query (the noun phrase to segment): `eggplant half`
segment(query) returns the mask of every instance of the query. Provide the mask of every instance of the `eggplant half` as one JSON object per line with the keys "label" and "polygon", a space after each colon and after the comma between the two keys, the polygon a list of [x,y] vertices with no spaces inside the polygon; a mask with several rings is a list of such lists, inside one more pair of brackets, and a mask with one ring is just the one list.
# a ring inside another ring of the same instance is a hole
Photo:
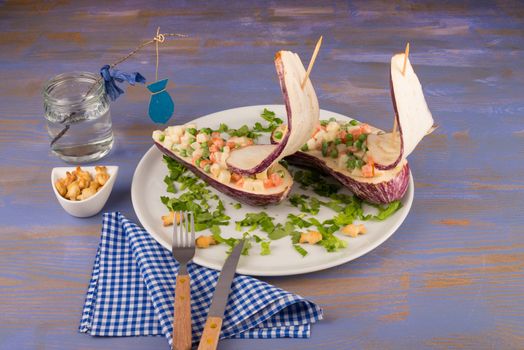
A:
{"label": "eggplant half", "polygon": [[[320,134],[317,132],[299,151],[285,158],[290,164],[315,170],[330,175],[361,199],[374,204],[386,204],[402,198],[407,190],[409,183],[410,172],[408,162],[403,160],[393,168],[385,171],[371,168],[371,174],[363,173],[362,168],[371,163],[371,157],[366,157],[363,151],[358,149],[351,140],[347,146],[345,137],[341,141],[340,137],[329,137],[330,132],[323,133],[331,141],[321,140],[314,137]],[[369,131],[367,137],[380,131],[363,123],[353,127],[348,123],[331,121],[327,126],[332,128],[335,123],[339,124],[337,135],[343,134],[351,135],[350,131],[358,130],[364,125]],[[273,132],[271,139],[273,143],[278,143],[275,134],[281,135],[282,130],[278,129]],[[352,167],[348,165],[352,161],[357,164]],[[342,152],[350,152],[351,156]],[[361,147],[366,147],[364,142]],[[326,129],[320,128],[321,132]],[[355,151],[354,155],[350,150]]]}
{"label": "eggplant half", "polygon": [[238,181],[234,182],[230,181],[226,183],[220,176],[213,176],[212,172],[207,172],[193,162],[191,157],[184,157],[177,151],[157,139],[154,143],[162,153],[182,164],[186,167],[193,173],[215,189],[227,195],[240,202],[254,206],[261,206],[279,203],[286,198],[293,184],[293,180],[291,175],[288,170],[279,164],[275,164],[272,168],[267,171],[271,174],[277,174],[282,180],[281,184],[267,188],[264,187],[246,186],[246,182],[258,180],[248,177],[243,177],[241,183]]}

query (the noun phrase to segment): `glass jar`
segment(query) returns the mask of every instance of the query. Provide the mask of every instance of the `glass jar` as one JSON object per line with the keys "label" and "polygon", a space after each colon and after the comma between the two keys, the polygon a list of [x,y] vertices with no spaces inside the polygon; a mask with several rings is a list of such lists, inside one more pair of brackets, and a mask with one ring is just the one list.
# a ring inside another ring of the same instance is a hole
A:
{"label": "glass jar", "polygon": [[45,85],[43,91],[44,106],[48,132],[50,139],[52,152],[65,161],[71,163],[83,163],[97,160],[108,154],[112,147],[113,143],[112,123],[110,113],[110,103],[104,87],[103,81],[100,76],[87,72],[72,72],[58,75],[48,81]]}

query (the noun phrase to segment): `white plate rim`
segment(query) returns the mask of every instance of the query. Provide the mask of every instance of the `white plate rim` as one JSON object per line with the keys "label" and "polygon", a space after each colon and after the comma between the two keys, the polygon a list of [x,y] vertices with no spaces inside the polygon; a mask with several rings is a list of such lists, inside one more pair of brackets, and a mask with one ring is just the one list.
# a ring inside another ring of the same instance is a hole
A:
{"label": "white plate rim", "polygon": [[[255,270],[242,267],[242,263],[238,265],[237,273],[255,276],[287,276],[304,274],[324,270],[333,267],[341,265],[358,258],[368,253],[381,245],[394,234],[405,220],[412,206],[414,195],[414,180],[410,170],[410,175],[408,188],[403,198],[403,206],[401,209],[401,215],[387,231],[371,244],[367,245],[363,248],[349,253],[341,258],[335,259],[331,261],[310,267],[305,267],[300,269],[262,270]],[[153,144],[141,158],[134,172],[131,187],[131,197],[133,208],[138,219],[146,231],[159,243],[167,249],[171,251],[171,243],[167,241],[155,231],[145,218],[143,213],[137,209],[138,198],[140,194],[137,179],[142,168],[149,158],[161,154],[157,147]],[[261,109],[266,108],[270,109],[281,108],[283,105],[266,104],[264,105],[256,105],[236,107],[225,110],[214,112],[186,122],[187,123],[198,123],[200,119],[208,118],[215,114],[224,113],[229,113],[241,109]],[[206,260],[195,256],[193,262],[199,265],[217,270],[221,270],[222,265],[207,262]],[[321,113],[328,113],[334,116],[348,119],[350,118],[339,113],[321,109]]]}

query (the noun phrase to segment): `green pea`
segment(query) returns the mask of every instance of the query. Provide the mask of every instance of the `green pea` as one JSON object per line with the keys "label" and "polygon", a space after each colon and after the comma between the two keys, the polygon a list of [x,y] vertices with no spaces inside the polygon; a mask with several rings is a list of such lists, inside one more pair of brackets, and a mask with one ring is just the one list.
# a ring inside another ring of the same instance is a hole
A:
{"label": "green pea", "polygon": [[307,143],[305,144],[301,147],[301,151],[306,152],[304,151],[308,151],[308,147]]}
{"label": "green pea", "polygon": [[276,131],[274,135],[275,139],[279,139],[278,140],[282,138],[283,134],[281,131]]}
{"label": "green pea", "polygon": [[327,156],[328,148],[328,143],[325,141],[323,141],[322,144],[322,151],[321,149],[322,154],[324,157]]}
{"label": "green pea", "polygon": [[364,162],[360,159],[356,159],[355,164],[356,167],[360,169],[364,164]]}
{"label": "green pea", "polygon": [[327,120],[321,120],[320,123],[322,126],[327,126],[328,122]]}
{"label": "green pea", "polygon": [[351,134],[347,134],[346,137],[346,144],[347,146],[351,146],[353,143],[353,135]]}
{"label": "green pea", "polygon": [[334,143],[336,145],[342,144],[340,143],[342,142],[341,138],[335,138]]}
{"label": "green pea", "polygon": [[355,120],[351,120],[350,123],[352,126],[355,126],[359,124],[359,122]]}
{"label": "green pea", "polygon": [[337,148],[332,148],[330,154],[331,158],[335,158],[334,159],[338,157],[339,152],[338,152]]}
{"label": "green pea", "polygon": [[350,160],[349,158],[346,164],[347,168],[354,169],[356,166],[356,162],[355,164],[356,160],[354,158],[350,158]]}
{"label": "green pea", "polygon": [[159,141],[162,142],[165,140],[165,135],[163,134],[161,134],[159,138]]}
{"label": "green pea", "polygon": [[353,146],[357,148],[357,149],[361,149],[362,147],[362,141],[358,140],[354,142]]}
{"label": "green pea", "polygon": [[362,134],[359,136],[359,140],[361,141],[365,141],[367,138],[367,134]]}

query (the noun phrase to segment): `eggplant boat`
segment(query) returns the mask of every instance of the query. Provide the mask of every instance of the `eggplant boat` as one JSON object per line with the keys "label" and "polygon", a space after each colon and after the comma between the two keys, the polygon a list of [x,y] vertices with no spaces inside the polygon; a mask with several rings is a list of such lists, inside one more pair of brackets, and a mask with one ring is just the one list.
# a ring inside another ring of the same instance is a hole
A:
{"label": "eggplant boat", "polygon": [[[297,153],[287,156],[286,160],[295,165],[315,168],[331,175],[360,198],[375,204],[385,204],[402,198],[408,188],[410,172],[406,158],[426,134],[433,130],[433,119],[425,100],[420,82],[405,54],[396,54],[391,61],[391,74],[390,79],[391,95],[395,112],[395,120],[399,130],[388,133],[355,120],[344,122],[333,120],[323,120],[315,128],[311,137],[305,142]],[[285,135],[285,127],[274,130],[271,140],[277,145]]]}
{"label": "eggplant boat", "polygon": [[153,133],[154,142],[160,151],[184,165],[191,171],[211,186],[239,201],[251,205],[277,204],[286,198],[293,184],[292,175],[278,161],[288,155],[295,153],[308,139],[312,130],[319,120],[319,110],[317,97],[309,79],[302,90],[301,83],[306,75],[305,69],[297,54],[287,51],[279,51],[275,57],[275,64],[287,112],[286,136],[277,144],[255,144],[253,139],[246,136],[236,136],[228,137],[223,133],[206,128],[199,129],[193,124],[171,126],[162,131],[158,130]]}

